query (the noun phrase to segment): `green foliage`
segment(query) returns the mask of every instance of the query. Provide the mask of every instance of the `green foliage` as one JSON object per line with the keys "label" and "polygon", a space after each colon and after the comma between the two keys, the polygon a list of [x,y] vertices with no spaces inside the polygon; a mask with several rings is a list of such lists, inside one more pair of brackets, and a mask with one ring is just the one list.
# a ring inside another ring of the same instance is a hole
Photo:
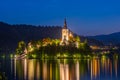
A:
{"label": "green foliage", "polygon": [[[84,55],[86,55],[91,52],[90,48],[87,43],[87,40],[83,43],[80,42],[80,38],[78,37],[74,38],[72,38],[69,40],[69,44],[67,45],[60,45],[60,43],[61,41],[57,39],[54,39],[46,38],[42,40],[37,41],[33,41],[29,42],[27,46],[26,46],[24,42],[22,41],[18,43],[18,48],[16,49],[16,53],[20,54],[24,52],[25,48],[27,48],[28,56],[30,58],[44,58],[49,56],[49,58],[54,58],[60,54],[60,56],[64,56],[62,55],[67,56],[65,55],[69,56],[73,56],[75,54],[80,55],[78,54]],[[76,47],[76,42],[78,43],[78,47]]]}
{"label": "green foliage", "polygon": [[84,41],[84,43],[80,43],[79,38],[78,40],[79,42],[77,42],[78,46],[78,53],[84,53],[81,55],[86,55],[91,53],[91,49],[87,42],[87,40]]}
{"label": "green foliage", "polygon": [[23,53],[26,46],[25,42],[24,41],[20,41],[18,44],[18,46],[16,50],[17,55],[18,54],[22,54]]}
{"label": "green foliage", "polygon": [[77,35],[76,40],[77,42],[81,43],[79,35],[78,37]]}

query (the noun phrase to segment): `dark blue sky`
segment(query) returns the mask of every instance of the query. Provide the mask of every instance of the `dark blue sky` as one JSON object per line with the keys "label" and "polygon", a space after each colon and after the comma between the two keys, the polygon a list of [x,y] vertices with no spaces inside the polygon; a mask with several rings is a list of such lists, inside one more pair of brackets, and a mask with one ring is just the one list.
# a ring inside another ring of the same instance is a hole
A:
{"label": "dark blue sky", "polygon": [[68,19],[67,20],[68,26],[72,31],[81,35],[94,35],[103,34],[107,34],[120,31],[120,0],[0,0],[0,21],[3,21],[12,24],[24,24],[43,25],[58,25],[63,26],[64,18]]}

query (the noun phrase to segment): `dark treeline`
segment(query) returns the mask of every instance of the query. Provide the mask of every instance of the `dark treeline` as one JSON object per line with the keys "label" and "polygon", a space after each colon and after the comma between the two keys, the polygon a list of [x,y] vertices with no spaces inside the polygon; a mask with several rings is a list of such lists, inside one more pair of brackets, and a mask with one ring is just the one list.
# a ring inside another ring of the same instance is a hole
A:
{"label": "dark treeline", "polygon": [[[48,38],[48,37],[52,39],[61,39],[61,33],[62,27],[60,26],[36,26],[23,24],[17,25],[19,24],[13,25],[11,25],[6,23],[0,22],[0,53],[9,53],[14,52],[17,46],[18,42],[23,41],[25,41],[27,43],[31,41],[31,40],[35,41],[33,40],[39,40],[44,38]],[[92,39],[86,39],[88,40],[88,44],[93,45],[101,45],[102,43],[96,40]],[[81,37],[81,41],[84,41],[86,38],[87,37],[79,36]]]}
{"label": "dark treeline", "polygon": [[59,39],[61,36],[61,31],[62,27],[58,26],[40,26],[24,25],[11,25],[1,22],[0,23],[0,52],[7,52],[11,51],[10,52],[14,51],[17,46],[17,45],[19,41],[23,41],[28,42],[32,40],[37,40],[42,39],[48,37],[52,38],[53,39]]}

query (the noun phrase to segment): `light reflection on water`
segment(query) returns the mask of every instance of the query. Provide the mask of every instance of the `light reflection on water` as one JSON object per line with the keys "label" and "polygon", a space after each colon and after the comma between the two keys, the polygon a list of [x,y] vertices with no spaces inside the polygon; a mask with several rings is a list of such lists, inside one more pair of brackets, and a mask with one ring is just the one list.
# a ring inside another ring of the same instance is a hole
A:
{"label": "light reflection on water", "polygon": [[[15,60],[0,60],[1,64],[4,64],[2,65],[0,70],[5,73],[8,78],[8,80],[119,80],[120,72],[119,63],[120,63],[118,59],[112,59],[112,60],[108,58],[97,59],[93,58],[95,59],[83,59],[79,60],[67,59],[49,60],[43,60],[33,59]],[[10,74],[9,72],[10,70]]]}

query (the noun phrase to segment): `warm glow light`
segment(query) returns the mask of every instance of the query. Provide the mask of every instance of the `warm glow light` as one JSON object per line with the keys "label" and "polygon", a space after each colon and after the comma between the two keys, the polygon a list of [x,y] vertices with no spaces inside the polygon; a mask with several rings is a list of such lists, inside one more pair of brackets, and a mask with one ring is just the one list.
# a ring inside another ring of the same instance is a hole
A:
{"label": "warm glow light", "polygon": [[64,69],[63,64],[60,64],[60,80],[64,80]]}
{"label": "warm glow light", "polygon": [[93,59],[91,63],[91,79],[96,78],[98,75],[99,77],[100,71],[100,67],[99,60],[95,59]]}
{"label": "warm glow light", "polygon": [[77,60],[76,67],[76,80],[79,80],[80,78],[79,67],[79,62]]}
{"label": "warm glow light", "polygon": [[26,80],[27,72],[27,59],[24,59],[24,79]]}
{"label": "warm glow light", "polygon": [[47,71],[47,63],[43,63],[43,80],[48,80],[48,79],[47,76],[48,78]]}
{"label": "warm glow light", "polygon": [[52,64],[50,64],[50,80],[52,80]]}
{"label": "warm glow light", "polygon": [[36,76],[37,80],[40,80],[40,64],[41,63],[37,62],[36,74]]}
{"label": "warm glow light", "polygon": [[33,60],[29,60],[28,65],[28,72],[29,70],[28,75],[28,79],[30,80],[34,80],[34,61]]}
{"label": "warm glow light", "polygon": [[64,67],[66,68],[65,71],[66,74],[64,75],[66,76],[65,80],[69,80],[69,66],[67,65]]}
{"label": "warm glow light", "polygon": [[69,69],[68,64],[60,64],[60,80],[69,80]]}

